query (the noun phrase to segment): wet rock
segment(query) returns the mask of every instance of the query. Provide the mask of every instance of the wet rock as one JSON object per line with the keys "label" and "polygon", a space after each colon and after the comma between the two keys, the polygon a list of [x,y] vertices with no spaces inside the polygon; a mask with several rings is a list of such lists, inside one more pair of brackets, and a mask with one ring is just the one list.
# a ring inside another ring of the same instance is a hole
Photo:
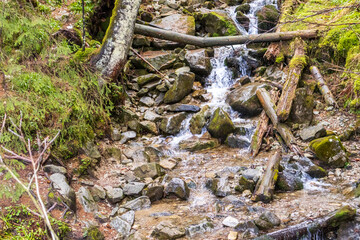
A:
{"label": "wet rock", "polygon": [[258,228],[253,220],[248,221],[241,222],[236,226],[235,230],[239,232],[243,232],[242,236],[244,240],[245,239],[251,239],[255,237],[259,234],[259,228]]}
{"label": "wet rock", "polygon": [[141,13],[140,17],[142,18],[140,19],[146,22],[150,22],[152,21],[154,17],[152,13],[150,12],[146,12],[146,11],[142,13]]}
{"label": "wet rock", "polygon": [[326,130],[322,124],[319,124],[317,125],[305,128],[304,129],[300,131],[300,136],[303,141],[310,141],[317,138],[325,137],[327,133],[326,134]]}
{"label": "wet rock", "polygon": [[259,180],[262,175],[262,174],[261,170],[256,168],[257,169],[248,168],[250,169],[246,169],[242,171],[241,172],[242,176],[248,180],[251,180],[255,182],[255,183]]}
{"label": "wet rock", "polygon": [[67,174],[67,172],[66,168],[62,167],[63,166],[49,165],[45,165],[43,168],[44,172],[51,173],[49,174],[59,173],[65,175]]}
{"label": "wet rock", "polygon": [[163,198],[164,194],[164,186],[162,185],[151,185],[153,186],[149,186],[145,191],[145,195],[149,197],[150,201],[153,202],[157,201]]}
{"label": "wet rock", "polygon": [[203,107],[202,107],[201,111],[193,115],[190,121],[190,129],[191,133],[195,134],[199,134],[202,132],[203,126],[204,128],[207,122],[210,118],[211,117],[211,113],[210,109],[208,105],[207,105]]}
{"label": "wet rock", "polygon": [[207,220],[208,219],[204,219],[204,220],[197,224],[190,225],[190,226],[186,228],[186,234],[190,237],[194,237],[195,235],[203,233],[213,231],[211,230],[215,227],[214,226],[212,222]]}
{"label": "wet rock", "polygon": [[[148,51],[143,53],[142,52],[142,57],[147,60],[150,64],[158,70],[162,70],[170,68],[173,66],[176,60],[176,54],[173,53],[169,51]],[[156,71],[141,59],[139,58],[134,58],[133,57],[132,62],[136,67],[140,68],[144,68],[151,72],[155,72]]]}
{"label": "wet rock", "polygon": [[200,138],[195,136],[188,139],[184,140],[179,143],[179,148],[183,150],[186,150],[192,152],[200,151],[202,150],[215,148],[219,146],[220,144],[219,140],[214,138],[200,137]]}
{"label": "wet rock", "polygon": [[159,128],[164,134],[171,135],[175,135],[180,132],[182,124],[186,117],[187,116],[186,113],[177,113],[179,114],[174,114],[163,118],[163,120],[162,120]]}
{"label": "wet rock", "polygon": [[83,206],[84,211],[89,213],[92,212],[96,212],[98,209],[96,202],[87,187],[81,187],[77,193],[77,196],[81,205]]}
{"label": "wet rock", "polygon": [[185,229],[180,227],[173,224],[169,221],[162,221],[157,225],[151,234],[151,236],[156,238],[157,239],[162,240],[166,240],[171,239],[171,240],[180,238],[185,236],[186,232]]}
{"label": "wet rock", "polygon": [[272,228],[275,226],[279,226],[281,222],[279,218],[272,212],[268,211],[264,212],[266,213],[261,214],[259,218],[255,219],[255,224],[262,230],[267,230]]}
{"label": "wet rock", "polygon": [[236,209],[245,206],[245,204],[240,198],[240,197],[233,195],[229,195],[225,197],[221,200],[222,203],[226,205],[230,205],[234,208]]}
{"label": "wet rock", "polygon": [[251,190],[249,191],[253,192],[255,188],[255,182],[252,180],[250,180],[246,178],[243,176],[241,176],[239,180],[239,185],[235,187],[235,190],[241,193],[245,191],[246,190]]}
{"label": "wet rock", "polygon": [[149,198],[146,196],[142,196],[130,201],[120,207],[122,208],[130,210],[139,210],[143,209],[148,208],[151,206],[151,202]]}
{"label": "wet rock", "polygon": [[250,140],[245,136],[234,134],[230,134],[227,138],[225,142],[229,147],[234,148],[248,148],[250,145]]}
{"label": "wet rock", "polygon": [[160,134],[159,133],[157,127],[155,123],[151,121],[143,121],[138,123],[140,124],[139,125],[142,131],[146,132],[156,135]]}
{"label": "wet rock", "polygon": [[110,225],[113,229],[114,229],[124,237],[126,237],[130,232],[132,226],[134,222],[135,215],[134,211],[130,211],[120,216],[117,216],[111,220]]}
{"label": "wet rock", "polygon": [[351,240],[357,240],[359,239],[360,225],[359,221],[353,221],[349,222],[345,222],[341,224],[337,232],[337,240],[344,240],[342,239]]}
{"label": "wet rock", "polygon": [[121,138],[120,143],[123,144],[132,139],[135,139],[136,137],[136,132],[134,131],[128,131],[126,132],[125,132],[121,134]]}
{"label": "wet rock", "polygon": [[291,112],[289,118],[293,123],[296,123],[309,125],[311,122],[313,118],[314,99],[313,95],[309,95],[307,94],[307,90],[304,88],[298,88],[296,91],[296,95],[292,105]]}
{"label": "wet rock", "polygon": [[105,187],[106,192],[108,201],[113,204],[115,204],[119,202],[124,198],[124,194],[122,189],[120,188],[114,188],[110,186],[106,186],[108,187]]}
{"label": "wet rock", "polygon": [[327,176],[327,171],[319,166],[315,165],[313,165],[309,167],[306,171],[306,172],[310,177],[315,178],[322,178]]}
{"label": "wet rock", "polygon": [[104,200],[106,197],[106,192],[104,188],[98,185],[94,185],[96,186],[91,187],[89,190],[91,194],[92,195],[94,200],[97,201]]}
{"label": "wet rock", "polygon": [[126,184],[123,189],[124,194],[128,196],[133,196],[140,195],[145,186],[145,184],[144,183],[136,182],[131,182],[127,184]]}
{"label": "wet rock", "polygon": [[162,169],[160,165],[156,163],[146,163],[148,164],[144,164],[136,168],[135,167],[134,174],[135,176],[141,179],[148,178],[152,178],[154,179],[159,176],[163,175],[163,173]]}
{"label": "wet rock", "polygon": [[206,184],[207,187],[212,191],[215,196],[222,197],[226,197],[226,196],[231,194],[231,190],[229,182],[226,176],[222,178],[217,178],[209,179]]}
{"label": "wet rock", "polygon": [[150,110],[148,110],[145,112],[144,119],[150,121],[155,121],[155,122],[160,120],[161,118],[161,116]]}
{"label": "wet rock", "polygon": [[268,30],[273,30],[276,26],[277,22],[279,18],[280,14],[274,5],[266,5],[256,13],[256,15],[258,19],[258,25],[259,33],[262,33],[270,31]]}
{"label": "wet rock", "polygon": [[236,218],[229,216],[225,218],[222,223],[224,226],[229,227],[235,228],[239,223],[239,222]]}
{"label": "wet rock", "polygon": [[235,127],[229,116],[227,112],[220,108],[218,108],[214,113],[207,128],[212,137],[219,138],[222,140],[225,140],[227,136],[235,130]]}
{"label": "wet rock", "polygon": [[237,5],[242,3],[244,1],[242,0],[226,0],[224,1],[227,5],[232,6]]}
{"label": "wet rock", "polygon": [[339,138],[335,136],[329,136],[331,137],[326,137],[318,139],[313,140],[310,144],[310,149],[315,152],[316,156],[325,164],[332,167],[344,167],[345,165],[348,161],[349,160],[346,154],[346,151]]}
{"label": "wet rock", "polygon": [[174,159],[164,159],[159,162],[159,163],[161,167],[165,169],[172,170],[176,167],[177,163],[178,162]]}
{"label": "wet rock", "polygon": [[198,50],[193,50],[187,51],[185,55],[185,59],[187,63],[190,67],[191,71],[198,75],[207,76],[209,75],[212,69],[210,59],[206,50],[207,49],[196,49]]}
{"label": "wet rock", "polygon": [[278,67],[274,65],[267,68],[266,67],[265,76],[270,80],[278,82],[282,80],[282,79],[286,77],[286,75],[284,71],[283,71]]}
{"label": "wet rock", "polygon": [[174,112],[199,112],[200,110],[200,108],[199,107],[195,105],[185,104],[172,104],[174,105],[169,105],[165,107],[166,112],[167,111]]}
{"label": "wet rock", "polygon": [[137,82],[139,86],[142,86],[148,83],[162,79],[161,78],[161,76],[157,74],[146,74],[148,75],[139,76],[133,80]]}
{"label": "wet rock", "polygon": [[164,155],[159,148],[152,146],[148,146],[146,147],[145,148],[145,153],[146,153],[148,157],[148,161],[151,162],[159,162],[161,157],[164,156]]}
{"label": "wet rock", "polygon": [[150,97],[143,97],[139,100],[139,104],[144,106],[151,107],[155,104],[155,101]]}
{"label": "wet rock", "polygon": [[301,179],[302,175],[301,171],[292,168],[287,166],[283,171],[279,173],[278,178],[276,183],[276,187],[278,190],[285,191],[294,191],[303,189],[303,183]]}
{"label": "wet rock", "polygon": [[239,25],[240,23],[247,32],[249,29],[250,20],[243,12],[239,11],[236,14],[236,19],[239,23]]}
{"label": "wet rock", "polygon": [[244,3],[240,5],[241,6],[236,7],[235,11],[237,12],[241,12],[247,14],[250,10],[250,4],[248,3]]}
{"label": "wet rock", "polygon": [[228,36],[237,35],[238,33],[237,29],[235,25],[232,21],[233,20],[229,19],[227,15],[219,12],[209,12],[207,13],[198,13],[195,17],[200,26],[205,33],[209,33],[210,36]]}
{"label": "wet rock", "polygon": [[53,188],[59,192],[62,197],[64,201],[70,208],[72,210],[75,212],[76,212],[76,196],[75,192],[70,186],[67,181],[65,176],[63,174],[57,173],[55,173],[50,176],[50,180],[52,183]]}
{"label": "wet rock", "polygon": [[164,97],[164,103],[176,103],[180,101],[187,95],[191,92],[195,78],[195,74],[190,72],[185,72],[180,74],[173,85],[166,93]]}
{"label": "wet rock", "polygon": [[179,178],[174,178],[166,185],[165,190],[165,196],[174,195],[181,199],[186,200],[187,200],[190,194],[190,190],[187,185],[187,183],[183,180]]}
{"label": "wet rock", "polygon": [[227,97],[226,101],[234,110],[239,112],[242,116],[247,117],[252,117],[257,115],[261,113],[262,109],[262,107],[256,95],[256,90],[259,88],[265,87],[265,85],[264,84],[256,83],[251,83],[246,85],[232,91],[231,91]]}
{"label": "wet rock", "polygon": [[99,151],[97,146],[92,142],[87,142],[83,148],[81,149],[84,151],[85,155],[89,157],[94,159],[99,160],[101,159],[101,155]]}

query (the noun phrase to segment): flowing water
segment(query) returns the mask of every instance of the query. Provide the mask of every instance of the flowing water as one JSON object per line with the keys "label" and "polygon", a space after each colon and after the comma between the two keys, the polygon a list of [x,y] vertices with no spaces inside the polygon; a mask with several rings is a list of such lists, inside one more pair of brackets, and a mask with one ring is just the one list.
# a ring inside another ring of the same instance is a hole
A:
{"label": "flowing water", "polygon": [[[185,179],[191,188],[190,198],[186,202],[172,199],[165,199],[152,205],[150,209],[143,210],[136,212],[136,222],[142,226],[141,231],[148,234],[152,228],[161,221],[171,219],[181,226],[197,223],[206,217],[211,219],[216,227],[210,232],[202,231],[201,235],[194,239],[224,239],[230,230],[225,228],[221,224],[223,218],[230,215],[240,220],[249,220],[264,209],[261,203],[252,203],[248,197],[239,196],[244,205],[228,209],[224,203],[205,187],[207,178],[221,172],[231,179],[240,167],[256,168],[264,167],[269,156],[265,153],[261,153],[259,157],[251,160],[247,149],[231,149],[225,146],[199,153],[191,153],[179,150],[178,146],[180,142],[193,136],[189,129],[190,122],[192,116],[191,113],[183,123],[181,132],[177,135],[169,138],[150,139],[151,143],[164,146],[168,154],[181,159],[177,167],[171,172],[171,176]],[[255,125],[256,121],[242,118],[237,112],[233,111],[225,101],[226,97],[235,81],[232,70],[225,65],[225,58],[234,56],[239,62],[239,76],[249,75],[249,68],[244,58],[248,51],[245,45],[237,45],[217,48],[211,61],[213,70],[206,80],[205,87],[207,91],[212,94],[212,100],[203,105],[209,105],[211,112],[220,107],[227,111],[235,124],[242,124]],[[295,216],[294,209],[301,208],[304,212],[333,210],[339,206],[339,196],[334,194],[329,198],[327,194],[332,186],[310,178],[306,173],[302,171],[302,166],[298,164],[304,184],[304,189],[296,192],[279,194],[274,202],[265,207],[276,212],[281,219],[294,219],[300,216]],[[276,6],[276,0],[255,0],[250,5],[250,11],[247,15],[250,20],[249,32],[236,22],[236,7],[229,8],[228,13],[237,25],[242,34],[258,34],[256,12],[266,5],[270,4]],[[170,216],[158,217],[151,217],[155,213],[170,212]],[[245,137],[250,141],[253,131],[249,130]],[[315,239],[322,239],[319,234]],[[317,204],[309,204],[315,200]],[[246,236],[241,239],[248,239]]]}

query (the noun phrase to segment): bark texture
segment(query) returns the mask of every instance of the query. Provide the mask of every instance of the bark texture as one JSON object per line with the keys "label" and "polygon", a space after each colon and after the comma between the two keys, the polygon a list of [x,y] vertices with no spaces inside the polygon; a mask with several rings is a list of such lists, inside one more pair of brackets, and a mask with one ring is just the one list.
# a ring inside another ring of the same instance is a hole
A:
{"label": "bark texture", "polygon": [[316,66],[312,66],[311,65],[310,70],[312,74],[316,80],[319,88],[323,96],[326,103],[331,106],[337,106],[337,104],[332,93],[328,87],[319,70]]}
{"label": "bark texture", "polygon": [[259,182],[251,199],[253,201],[261,201],[265,203],[269,203],[273,198],[274,190],[278,175],[278,170],[280,163],[281,158],[281,154],[278,150],[268,161],[266,169],[264,174],[262,178]]}
{"label": "bark texture", "polygon": [[181,43],[194,45],[201,47],[225,46],[230,45],[245,44],[251,42],[257,43],[260,42],[273,42],[290,40],[297,37],[304,38],[317,38],[317,30],[310,30],[276,33],[254,34],[237,36],[219,37],[199,37],[178,33],[162,29],[139,24],[135,24],[135,33],[147,36]]}
{"label": "bark texture", "polygon": [[335,211],[331,212],[327,215],[314,220],[310,220],[284,229],[273,232],[258,238],[261,239],[270,239],[283,240],[298,239],[302,239],[302,237],[308,237],[305,239],[314,239],[317,237],[315,236],[319,231],[323,231],[327,229],[333,229],[339,226],[342,222],[346,222],[350,221],[355,218],[356,210],[349,206],[345,206]]}
{"label": "bark texture", "polygon": [[296,88],[301,77],[302,72],[307,63],[307,58],[305,52],[305,42],[300,39],[296,39],[294,43],[295,51],[294,55],[289,65],[289,68],[287,76],[279,102],[277,106],[277,114],[280,122],[284,122],[289,117],[293,101],[295,97]]}
{"label": "bark texture", "polygon": [[103,44],[99,53],[92,59],[91,64],[101,71],[103,77],[114,79],[117,77],[120,71],[125,65],[130,46],[131,46],[137,14],[140,6],[141,0],[116,0],[110,23],[103,41]]}

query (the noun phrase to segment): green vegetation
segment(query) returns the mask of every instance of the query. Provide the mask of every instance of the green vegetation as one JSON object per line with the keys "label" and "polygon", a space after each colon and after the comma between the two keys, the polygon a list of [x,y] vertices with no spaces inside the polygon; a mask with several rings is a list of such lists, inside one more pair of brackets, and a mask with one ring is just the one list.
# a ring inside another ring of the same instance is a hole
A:
{"label": "green vegetation", "polygon": [[[288,11],[283,14],[281,22],[292,21],[292,23],[285,24],[282,28],[282,31],[288,31],[303,30],[313,28],[321,30],[321,37],[319,41],[314,44],[309,45],[310,50],[315,56],[313,61],[322,63],[324,56],[328,55],[325,60],[336,66],[336,71],[342,72],[341,77],[343,81],[343,91],[339,94],[345,97],[345,106],[349,106],[355,109],[360,109],[360,24],[358,24],[360,20],[360,11],[359,7],[349,7],[358,4],[358,0],[309,0],[299,4],[296,9],[291,10],[289,6]],[[290,6],[292,2],[290,0],[286,2]],[[314,14],[318,11],[322,11],[320,14]],[[325,12],[324,9],[333,9]],[[327,65],[326,69],[330,68]]]}
{"label": "green vegetation", "polygon": [[[6,207],[4,212],[0,216],[2,223],[0,229],[0,238],[5,239],[20,240],[25,239],[29,240],[44,239],[48,236],[48,232],[45,227],[44,222],[41,218],[35,215],[25,206],[20,205],[16,206]],[[62,239],[71,231],[68,225],[62,222],[52,218],[50,218],[53,227],[57,235]]]}
{"label": "green vegetation", "polygon": [[[31,139],[38,131],[44,136],[54,136],[58,130],[62,130],[60,136],[57,140],[53,153],[63,158],[68,158],[77,153],[77,149],[86,141],[102,134],[109,121],[109,115],[113,107],[112,98],[121,96],[122,89],[114,84],[104,84],[101,88],[98,82],[99,76],[89,70],[86,64],[82,63],[91,53],[93,49],[87,49],[85,53],[79,52],[73,55],[79,46],[72,44],[61,38],[54,39],[52,34],[59,29],[59,24],[37,8],[32,8],[26,1],[20,1],[20,6],[15,2],[0,3],[3,12],[0,16],[0,25],[3,31],[0,53],[0,68],[5,75],[5,81],[6,91],[1,93],[0,97],[4,104],[0,105],[0,118],[3,119],[5,112],[15,123],[19,121],[21,111],[23,120],[23,130],[26,136]],[[11,134],[7,132],[0,136],[0,143],[11,149],[18,150],[24,150]],[[100,132],[95,129],[102,129]]]}

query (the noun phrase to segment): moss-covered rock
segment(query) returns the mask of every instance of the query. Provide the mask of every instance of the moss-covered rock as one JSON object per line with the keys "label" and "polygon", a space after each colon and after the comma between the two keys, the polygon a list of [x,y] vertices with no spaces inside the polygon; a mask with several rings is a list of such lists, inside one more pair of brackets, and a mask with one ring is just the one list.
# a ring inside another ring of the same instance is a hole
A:
{"label": "moss-covered rock", "polygon": [[250,9],[250,4],[248,3],[244,3],[239,6],[235,8],[237,9],[234,11],[238,12],[241,12],[245,14],[249,13]]}
{"label": "moss-covered rock", "polygon": [[100,231],[98,227],[94,226],[90,226],[89,228],[85,229],[85,234],[84,232],[85,238],[83,239],[90,240],[103,240],[105,239],[104,234]]}
{"label": "moss-covered rock", "polygon": [[315,165],[313,165],[309,167],[306,172],[308,174],[312,177],[315,178],[322,178],[327,176],[327,171],[319,166]]}
{"label": "moss-covered rock", "polygon": [[164,173],[161,167],[158,163],[146,163],[148,164],[144,164],[136,168],[135,167],[134,174],[135,176],[141,179],[148,178],[148,177],[151,178],[155,179],[155,178],[164,174]]}
{"label": "moss-covered rock", "polygon": [[179,75],[172,87],[167,91],[164,97],[164,103],[176,103],[180,101],[187,95],[191,92],[195,78],[195,74],[190,72],[186,72],[179,74]]}
{"label": "moss-covered rock", "polygon": [[282,172],[279,173],[278,178],[276,184],[276,189],[282,191],[294,191],[303,189],[303,183],[301,179],[300,172],[286,169]]}
{"label": "moss-covered rock", "polygon": [[239,23],[240,24],[243,26],[246,31],[250,30],[249,29],[250,19],[245,15],[246,14],[240,11],[238,11],[236,15],[236,19]]}
{"label": "moss-covered rock", "polygon": [[185,119],[187,115],[186,113],[177,113],[179,114],[174,114],[163,118],[163,119],[160,124],[160,127],[159,127],[162,133],[168,135],[174,135],[180,132],[182,123]]}
{"label": "moss-covered rock", "polygon": [[239,112],[242,116],[246,117],[250,117],[255,116],[261,113],[262,109],[262,107],[256,95],[256,91],[258,88],[265,87],[266,85],[258,83],[251,83],[231,91],[227,97],[226,101],[234,110]]}
{"label": "moss-covered rock", "polygon": [[215,148],[219,146],[220,144],[218,140],[213,138],[205,139],[204,138],[192,137],[192,138],[181,141],[178,148],[192,152],[200,151],[202,150]]}
{"label": "moss-covered rock", "polygon": [[212,137],[219,138],[222,140],[225,140],[227,136],[235,131],[235,127],[227,112],[220,108],[218,108],[214,113],[210,122],[207,128]]}
{"label": "moss-covered rock", "polygon": [[300,88],[296,90],[296,94],[291,110],[290,116],[289,118],[291,122],[296,123],[308,125],[310,124],[313,118],[314,98],[314,96],[308,94],[306,89],[304,88]]}
{"label": "moss-covered rock", "polygon": [[205,32],[205,33],[209,33],[209,35],[214,37],[219,36],[230,36],[237,35],[238,33],[237,29],[234,23],[225,15],[221,13],[217,12],[210,12],[208,13],[199,13],[195,16],[197,21],[201,26]]}
{"label": "moss-covered rock", "polygon": [[200,134],[202,131],[203,127],[204,127],[211,116],[210,108],[207,104],[206,106],[202,107],[201,111],[193,115],[190,121],[190,129],[191,133],[196,134]]}
{"label": "moss-covered rock", "polygon": [[224,2],[230,6],[232,6],[240,4],[244,2],[244,0],[225,0]]}
{"label": "moss-covered rock", "polygon": [[157,74],[148,74],[146,75],[140,76],[134,79],[134,81],[135,81],[140,85],[138,86],[142,86],[150,82],[155,81],[161,79],[161,76]]}
{"label": "moss-covered rock", "polygon": [[326,137],[314,140],[310,143],[310,148],[323,163],[329,166],[334,167],[344,167],[345,165],[348,161],[349,160],[346,154],[346,151],[340,140],[337,136],[328,136],[330,137]]}
{"label": "moss-covered rock", "polygon": [[241,176],[239,180],[239,186],[238,184],[235,188],[235,190],[241,193],[246,190],[251,190],[249,191],[253,192],[255,188],[255,182],[253,180],[245,178],[244,176]]}
{"label": "moss-covered rock", "polygon": [[275,6],[271,5],[265,5],[261,10],[256,13],[256,15],[258,18],[258,25],[259,33],[263,33],[268,31],[272,29],[276,26],[280,15],[278,11]]}

